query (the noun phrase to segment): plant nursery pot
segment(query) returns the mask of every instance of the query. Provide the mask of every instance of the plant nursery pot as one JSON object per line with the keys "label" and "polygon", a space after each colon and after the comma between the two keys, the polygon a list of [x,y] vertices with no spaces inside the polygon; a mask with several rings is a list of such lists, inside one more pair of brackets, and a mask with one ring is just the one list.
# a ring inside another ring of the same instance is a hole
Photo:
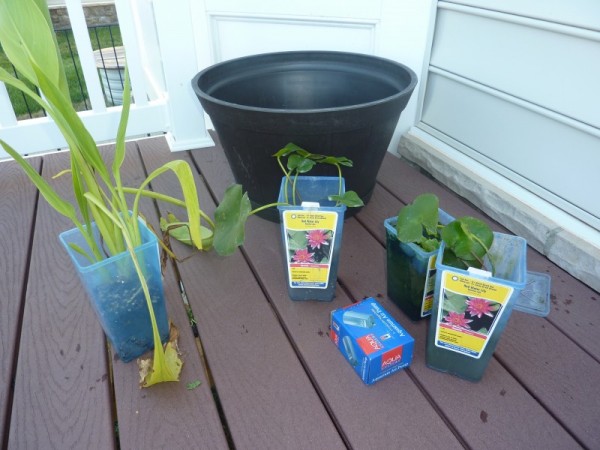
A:
{"label": "plant nursery pot", "polygon": [[526,240],[520,237],[494,232],[494,242],[485,261],[485,270],[490,270],[489,259],[494,263],[494,276],[488,276],[480,271],[467,271],[444,265],[443,261],[444,243],[440,247],[436,263],[437,271],[433,306],[427,342],[426,363],[431,368],[452,374],[471,381],[479,381],[482,377],[522,290],[526,287],[528,277],[526,267]]}
{"label": "plant nursery pot", "polygon": [[[391,217],[384,221],[386,232],[386,241],[387,295],[411,320],[417,321],[430,315],[433,303],[436,274],[436,268],[437,250],[427,252],[417,244],[400,242],[397,238],[396,223],[398,217]],[[439,214],[440,223],[446,225],[455,219],[440,209]]]}
{"label": "plant nursery pot", "polygon": [[[273,193],[278,190],[281,171],[272,155],[291,142],[313,153],[347,157],[354,162],[354,167],[344,169],[347,188],[356,192],[366,204],[375,186],[375,179],[399,119],[417,83],[417,77],[411,69],[397,62],[364,54],[323,51],[301,51],[261,54],[230,60],[210,67],[197,74],[192,81],[193,89],[215,127],[236,181],[247,191],[255,208],[273,202]],[[312,173],[316,175],[337,175],[334,167],[317,167]],[[263,212],[260,216],[276,222],[279,216],[270,209]]]}
{"label": "plant nursery pot", "polygon": [[[154,347],[150,316],[140,282],[131,257],[127,251],[93,264],[79,253],[73,250],[70,244],[76,244],[88,252],[89,248],[79,230],[75,228],[60,234],[59,238],[69,255],[87,292],[92,305],[106,335],[122,361],[128,362],[140,356]],[[135,251],[149,288],[161,340],[165,343],[169,336],[169,327],[164,296],[157,238],[146,226],[142,220],[139,220],[143,243]],[[98,236],[96,225],[92,223],[94,233]]]}
{"label": "plant nursery pot", "polygon": [[[339,190],[339,177],[308,177],[300,176],[296,186],[297,197],[301,198],[302,205],[278,206],[280,217],[288,294],[292,300],[306,300],[329,301],[334,299],[342,237],[344,214],[346,210],[346,205],[335,206],[335,202],[328,200],[328,196],[338,194]],[[292,189],[284,177],[281,181],[278,202],[292,202]],[[346,192],[342,178],[342,193]]]}

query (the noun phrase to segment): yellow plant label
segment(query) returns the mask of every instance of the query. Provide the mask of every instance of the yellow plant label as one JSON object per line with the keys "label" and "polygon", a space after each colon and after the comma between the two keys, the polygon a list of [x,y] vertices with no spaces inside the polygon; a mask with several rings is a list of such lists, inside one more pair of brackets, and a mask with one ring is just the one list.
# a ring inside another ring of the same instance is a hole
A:
{"label": "yellow plant label", "polygon": [[312,288],[327,289],[331,263],[330,260],[333,250],[338,216],[337,212],[325,211],[289,210],[284,212],[283,219],[289,280],[291,288]]}
{"label": "yellow plant label", "polygon": [[514,289],[509,286],[490,281],[468,276],[450,271],[444,271],[437,276],[442,276],[438,307],[438,316],[437,323],[431,324],[436,327],[435,346],[457,352],[477,359],[480,358],[500,318],[505,311],[505,307],[512,294]]}

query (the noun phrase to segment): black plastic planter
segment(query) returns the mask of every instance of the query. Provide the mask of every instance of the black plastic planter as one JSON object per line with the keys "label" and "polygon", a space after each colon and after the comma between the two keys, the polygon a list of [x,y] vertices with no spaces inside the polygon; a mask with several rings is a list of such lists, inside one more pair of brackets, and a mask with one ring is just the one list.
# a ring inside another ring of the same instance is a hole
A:
{"label": "black plastic planter", "polygon": [[[195,76],[192,82],[194,90],[204,109],[208,113],[217,132],[236,180],[247,190],[255,208],[276,200],[282,173],[272,155],[291,141],[313,153],[347,157],[354,161],[354,168],[343,168],[347,189],[356,191],[366,204],[375,186],[375,179],[401,113],[417,83],[417,77],[411,69],[394,61],[368,55],[339,52],[303,51],[263,54],[235,59],[211,66]],[[338,176],[334,167],[317,167],[309,174]],[[277,210],[269,209],[262,216],[274,221],[278,220]],[[348,210],[348,215],[356,214],[356,208]]]}

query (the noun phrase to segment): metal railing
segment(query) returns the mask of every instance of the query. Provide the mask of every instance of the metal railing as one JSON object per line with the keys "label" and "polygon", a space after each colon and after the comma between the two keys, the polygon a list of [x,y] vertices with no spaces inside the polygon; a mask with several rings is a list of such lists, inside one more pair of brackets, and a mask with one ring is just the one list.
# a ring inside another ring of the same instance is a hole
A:
{"label": "metal railing", "polygon": [[[88,30],[104,95],[107,106],[121,105],[123,85],[124,54],[121,35],[118,23],[88,26]],[[72,29],[67,27],[55,30],[60,46],[73,104],[77,111],[87,111],[92,110],[86,84],[82,71],[79,56]],[[8,91],[11,102],[18,120],[28,119],[47,115],[42,108],[21,92],[9,87]],[[5,68],[11,71],[16,77],[21,78],[13,66]]]}

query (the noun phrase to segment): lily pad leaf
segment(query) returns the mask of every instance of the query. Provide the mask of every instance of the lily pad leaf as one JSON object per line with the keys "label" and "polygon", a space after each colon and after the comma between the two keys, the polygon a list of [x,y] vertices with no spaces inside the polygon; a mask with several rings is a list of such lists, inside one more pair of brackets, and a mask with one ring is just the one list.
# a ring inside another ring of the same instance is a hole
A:
{"label": "lily pad leaf", "polygon": [[335,201],[348,207],[359,207],[364,206],[364,202],[362,200],[355,191],[348,191],[341,195],[332,195],[328,197],[330,201]]}
{"label": "lily pad leaf", "polygon": [[489,227],[483,222],[475,218],[466,216],[456,220],[447,225],[442,232],[442,237],[446,244],[454,253],[458,258],[463,260],[472,267],[482,268],[483,258],[491,246],[493,241],[493,233]]}
{"label": "lily pad leaf", "polygon": [[296,154],[293,154],[288,157],[287,166],[290,171],[295,171],[299,174],[302,173],[306,173],[310,171],[316,164],[316,162],[310,159]]}
{"label": "lily pad leaf", "polygon": [[465,301],[465,297],[463,295],[447,292],[446,297],[443,301],[442,309],[448,312],[453,312],[457,313],[462,314],[466,311],[467,306]]}
{"label": "lily pad leaf", "polygon": [[224,197],[215,212],[215,231],[213,244],[215,249],[219,255],[226,256],[232,254],[239,246],[243,244],[245,237],[245,224],[251,211],[251,205],[247,193],[242,193],[242,186],[238,184],[234,184],[226,190]]}
{"label": "lily pad leaf", "polygon": [[416,197],[411,204],[405,206],[399,212],[396,226],[398,238],[401,242],[409,242],[420,243],[425,240],[437,237],[437,230],[439,218],[439,199],[433,194],[423,194]]}

